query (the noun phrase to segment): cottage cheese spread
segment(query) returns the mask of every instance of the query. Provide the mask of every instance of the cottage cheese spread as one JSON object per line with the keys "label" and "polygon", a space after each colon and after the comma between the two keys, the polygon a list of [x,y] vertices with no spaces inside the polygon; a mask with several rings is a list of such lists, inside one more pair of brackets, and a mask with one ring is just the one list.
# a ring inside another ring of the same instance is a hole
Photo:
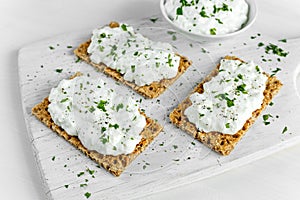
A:
{"label": "cottage cheese spread", "polygon": [[198,34],[213,35],[220,35],[234,32],[242,28],[243,24],[247,21],[248,17],[249,8],[247,3],[243,0],[167,0],[165,6],[166,11],[171,20],[178,26],[189,32]]}
{"label": "cottage cheese spread", "polygon": [[120,24],[120,26],[115,28],[111,28],[107,26],[94,30],[91,40],[91,43],[88,48],[88,52],[90,56],[91,61],[95,63],[103,63],[111,68],[116,70],[123,75],[124,79],[130,82],[134,82],[136,85],[141,86],[148,85],[155,81],[159,81],[163,79],[167,79],[175,77],[177,75],[180,58],[173,52],[173,48],[169,43],[155,42],[150,40],[138,33],[135,33],[133,28],[126,24]]}
{"label": "cottage cheese spread", "polygon": [[90,150],[94,150],[102,154],[109,155],[113,155],[128,154],[132,152],[141,139],[140,134],[146,125],[146,120],[144,116],[140,114],[139,109],[137,105],[132,98],[124,98],[119,96],[113,89],[109,89],[104,81],[100,79],[95,79],[85,76],[81,76],[70,80],[62,80],[57,87],[52,89],[49,98],[50,103],[48,107],[48,110],[54,122],[65,130],[70,135],[77,136],[85,147]]}
{"label": "cottage cheese spread", "polygon": [[267,76],[262,73],[260,67],[252,62],[246,63],[236,60],[230,60],[222,59],[219,70],[219,74],[203,85],[205,91],[201,94],[197,93],[192,94],[190,98],[192,105],[186,109],[184,113],[190,122],[195,124],[198,130],[206,132],[214,131],[226,134],[234,134],[241,129],[246,121],[252,116],[252,112],[260,108],[264,97],[263,92],[266,87]]}

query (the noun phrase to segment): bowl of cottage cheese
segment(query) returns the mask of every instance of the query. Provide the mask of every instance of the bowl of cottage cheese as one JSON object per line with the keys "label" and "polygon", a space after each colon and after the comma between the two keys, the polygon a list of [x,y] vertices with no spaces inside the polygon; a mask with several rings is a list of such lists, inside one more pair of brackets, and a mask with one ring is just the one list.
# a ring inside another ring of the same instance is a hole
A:
{"label": "bowl of cottage cheese", "polygon": [[173,27],[173,28],[194,40],[202,42],[207,42],[216,41],[232,37],[246,31],[255,21],[257,14],[257,8],[254,0],[161,0],[160,5],[161,10],[164,17]]}

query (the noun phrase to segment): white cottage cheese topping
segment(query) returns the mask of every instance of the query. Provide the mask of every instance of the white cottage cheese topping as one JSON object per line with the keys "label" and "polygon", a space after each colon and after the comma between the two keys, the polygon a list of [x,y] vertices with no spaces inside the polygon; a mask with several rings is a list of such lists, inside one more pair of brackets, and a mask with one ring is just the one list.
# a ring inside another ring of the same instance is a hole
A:
{"label": "white cottage cheese topping", "polygon": [[246,22],[248,18],[248,14],[249,10],[248,5],[244,0],[167,0],[165,6],[166,11],[173,22],[180,27],[192,33],[210,35],[220,35],[234,32],[242,28],[242,25]]}
{"label": "white cottage cheese topping", "polygon": [[242,128],[247,119],[248,119],[252,116],[252,112],[260,108],[264,97],[263,92],[266,86],[267,76],[262,73],[259,67],[252,62],[246,63],[236,60],[228,60],[222,59],[219,70],[219,74],[203,85],[205,91],[201,94],[197,93],[192,94],[190,98],[192,105],[186,109],[184,113],[190,122],[195,124],[198,130],[206,132],[214,131],[226,134],[234,134]]}
{"label": "white cottage cheese topping", "polygon": [[133,28],[125,24],[120,24],[120,26],[115,28],[111,28],[107,26],[94,30],[91,43],[88,48],[88,52],[92,61],[95,63],[103,63],[113,69],[115,69],[122,74],[125,80],[132,82],[140,86],[148,85],[155,81],[159,81],[163,79],[167,79],[175,77],[178,71],[180,57],[175,54],[171,45],[167,43],[155,42],[148,39],[138,33],[135,33]]}
{"label": "white cottage cheese topping", "polygon": [[146,125],[146,120],[144,116],[140,114],[139,109],[137,105],[132,98],[124,98],[119,96],[113,89],[109,89],[104,81],[100,79],[92,79],[86,76],[81,76],[70,80],[62,80],[57,87],[52,89],[49,98],[50,103],[48,110],[54,122],[65,130],[68,134],[77,136],[85,147],[90,150],[94,150],[102,154],[109,155],[129,154],[135,149],[136,145],[140,142],[141,138],[140,134]]}

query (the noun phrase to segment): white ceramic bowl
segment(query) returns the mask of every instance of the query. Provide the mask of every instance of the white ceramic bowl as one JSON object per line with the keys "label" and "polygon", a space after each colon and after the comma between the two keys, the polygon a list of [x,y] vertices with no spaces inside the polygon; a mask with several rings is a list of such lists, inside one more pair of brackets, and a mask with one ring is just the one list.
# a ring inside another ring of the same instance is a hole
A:
{"label": "white ceramic bowl", "polygon": [[254,22],[257,16],[257,9],[256,5],[255,0],[245,0],[248,4],[249,6],[248,19],[246,23],[244,24],[242,28],[237,31],[231,33],[220,35],[210,35],[191,33],[175,24],[173,22],[169,17],[166,11],[165,6],[165,5],[168,0],[161,0],[160,3],[160,7],[162,14],[168,23],[173,26],[174,29],[180,32],[189,38],[196,41],[201,42],[211,42],[223,40],[232,38],[237,35],[247,30]]}

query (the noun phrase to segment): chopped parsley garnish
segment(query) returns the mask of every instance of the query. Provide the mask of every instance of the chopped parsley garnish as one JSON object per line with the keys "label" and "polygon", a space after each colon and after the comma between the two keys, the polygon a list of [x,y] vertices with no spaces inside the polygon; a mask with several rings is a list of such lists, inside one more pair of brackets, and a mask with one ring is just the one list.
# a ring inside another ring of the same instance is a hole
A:
{"label": "chopped parsley garnish", "polygon": [[89,198],[91,195],[91,193],[87,192],[83,195],[87,198]]}
{"label": "chopped parsley garnish", "polygon": [[113,150],[117,151],[115,150],[117,150],[116,146],[113,146]]}
{"label": "chopped parsley garnish", "polygon": [[105,47],[103,46],[99,46],[99,51],[102,52],[104,51]]}
{"label": "chopped parsley garnish", "polygon": [[131,70],[134,74],[135,70],[135,65],[131,65]]}
{"label": "chopped parsley garnish", "polygon": [[225,94],[219,94],[214,97],[217,98],[220,100],[226,100],[228,108],[229,107],[230,107],[234,106],[234,102],[235,98],[233,99],[229,99],[228,97],[228,93],[223,93]]}
{"label": "chopped parsley garnish", "polygon": [[69,45],[68,44],[67,48],[73,48],[73,46]]}
{"label": "chopped parsley garnish", "polygon": [[106,103],[107,105],[107,101],[103,100],[100,100],[100,101],[97,106],[97,108],[103,110],[101,111],[106,112],[107,110],[105,108]]}
{"label": "chopped parsley garnish", "polygon": [[70,99],[66,98],[64,99],[63,99],[59,102],[62,103],[63,103],[69,100]]}
{"label": "chopped parsley garnish", "polygon": [[204,115],[205,117],[205,114],[199,113],[199,118],[203,117]]}
{"label": "chopped parsley garnish", "polygon": [[230,128],[230,123],[226,123],[225,126],[226,128]]}
{"label": "chopped parsley garnish", "polygon": [[89,108],[89,112],[93,113],[96,109],[92,106]]}
{"label": "chopped parsley garnish", "polygon": [[275,68],[277,69],[273,70],[271,76],[273,76],[278,72],[282,70],[279,68]]}
{"label": "chopped parsley garnish", "polygon": [[216,35],[216,28],[211,28],[210,31],[211,36],[212,35]]}
{"label": "chopped parsley garnish", "polygon": [[167,64],[171,67],[175,66],[173,65],[172,62],[171,54],[168,54],[168,59]]}
{"label": "chopped parsley garnish", "polygon": [[264,46],[264,43],[260,42],[259,44],[258,42],[258,47],[260,47]]}
{"label": "chopped parsley garnish", "polygon": [[88,168],[85,170],[91,175],[93,175],[95,172],[95,170],[92,170]]}
{"label": "chopped parsley garnish", "polygon": [[105,132],[107,130],[106,127],[101,127],[101,133]]}
{"label": "chopped parsley garnish", "polygon": [[127,31],[127,26],[124,24],[122,24],[121,27],[123,31]]}
{"label": "chopped parsley garnish", "polygon": [[260,70],[258,66],[255,67],[255,68],[257,72],[260,72]]}
{"label": "chopped parsley garnish", "polygon": [[287,39],[280,39],[282,40],[277,40],[280,42],[287,43]]}
{"label": "chopped parsley garnish", "polygon": [[117,105],[116,110],[117,112],[124,107],[123,103],[121,103]]}
{"label": "chopped parsley garnish", "polygon": [[119,128],[119,125],[117,124],[109,124],[109,128],[115,128],[115,129]]}
{"label": "chopped parsley garnish", "polygon": [[173,148],[176,149],[179,147],[177,145],[173,145]]}
{"label": "chopped parsley garnish", "polygon": [[54,161],[56,157],[54,155],[51,160]]}
{"label": "chopped parsley garnish", "polygon": [[223,24],[223,23],[219,18],[215,18],[215,19],[219,24]]}
{"label": "chopped parsley garnish", "polygon": [[229,11],[230,10],[231,11],[231,9],[229,9],[229,7],[227,4],[223,3],[222,7],[220,7],[218,8],[215,4],[213,7],[213,13],[216,14],[217,12],[224,11]]}
{"label": "chopped parsley garnish", "polygon": [[85,182],[84,184],[80,184],[80,187],[86,187],[87,185]]}
{"label": "chopped parsley garnish", "polygon": [[106,33],[101,33],[100,36],[101,38],[105,38],[106,37]]}
{"label": "chopped parsley garnish", "polygon": [[154,23],[159,19],[157,18],[150,18],[150,21]]}
{"label": "chopped parsley garnish", "polygon": [[177,33],[173,31],[167,31],[167,34],[172,35]]}
{"label": "chopped parsley garnish", "polygon": [[156,62],[155,64],[157,68],[160,66],[160,62]]}
{"label": "chopped parsley garnish", "polygon": [[106,137],[101,137],[100,139],[103,144],[107,144],[105,143],[109,142],[109,137],[105,138]]}
{"label": "chopped parsley garnish", "polygon": [[282,135],[283,134],[286,132],[287,132],[288,129],[286,125],[282,131]]}
{"label": "chopped parsley garnish", "polygon": [[81,172],[77,174],[77,177],[79,177],[85,174],[83,173],[85,172]]}
{"label": "chopped parsley garnish", "polygon": [[58,73],[60,73],[64,70],[62,69],[57,69],[55,71]]}
{"label": "chopped parsley garnish", "polygon": [[271,123],[268,121],[270,117],[274,117],[273,116],[269,114],[266,114],[262,116],[263,118],[264,123],[265,125],[269,125]]}
{"label": "chopped parsley garnish", "polygon": [[49,46],[50,51],[51,50],[52,50],[56,49],[52,46]]}
{"label": "chopped parsley garnish", "polygon": [[270,116],[271,118],[271,115],[270,114],[266,114],[264,115],[263,116],[263,120],[265,121],[269,119]]}
{"label": "chopped parsley garnish", "polygon": [[282,48],[278,47],[278,46],[271,43],[269,45],[265,47],[265,53],[269,54],[270,52],[274,54],[282,57],[286,57],[289,53],[290,52],[285,52]]}
{"label": "chopped parsley garnish", "polygon": [[244,94],[248,94],[248,93],[245,88],[246,86],[247,85],[243,83],[242,85],[237,86],[236,91],[237,92],[239,93],[240,92]]}
{"label": "chopped parsley garnish", "polygon": [[205,7],[203,6],[199,14],[201,14],[199,15],[204,18],[208,18],[210,17],[206,14],[205,9]]}
{"label": "chopped parsley garnish", "polygon": [[79,57],[76,58],[78,59],[74,62],[77,63],[81,61],[81,58]]}
{"label": "chopped parsley garnish", "polygon": [[176,14],[179,15],[183,15],[183,12],[182,7],[178,7],[176,11]]}

